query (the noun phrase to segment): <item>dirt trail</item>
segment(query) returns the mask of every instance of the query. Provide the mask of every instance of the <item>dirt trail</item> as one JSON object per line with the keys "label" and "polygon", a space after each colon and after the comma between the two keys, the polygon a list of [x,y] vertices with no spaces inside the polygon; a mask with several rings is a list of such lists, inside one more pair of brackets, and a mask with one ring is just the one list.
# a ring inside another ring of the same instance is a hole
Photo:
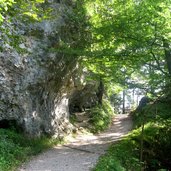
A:
{"label": "dirt trail", "polygon": [[93,168],[97,161],[99,157],[100,156],[105,153],[105,152],[111,143],[116,141],[126,134],[130,131],[132,126],[132,122],[129,116],[127,115],[117,115],[114,120],[112,126],[106,131],[100,134],[96,135],[81,135],[81,134],[76,137],[76,139],[70,139],[70,141],[68,144],[61,146],[57,146],[38,156],[18,170],[19,171],[90,171],[92,167]]}

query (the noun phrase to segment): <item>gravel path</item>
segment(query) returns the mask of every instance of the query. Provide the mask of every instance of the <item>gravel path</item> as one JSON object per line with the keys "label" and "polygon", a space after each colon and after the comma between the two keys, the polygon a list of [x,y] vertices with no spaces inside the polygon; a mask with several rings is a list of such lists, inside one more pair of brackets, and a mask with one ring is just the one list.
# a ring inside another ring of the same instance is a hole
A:
{"label": "gravel path", "polygon": [[81,135],[83,134],[78,135],[75,139],[70,139],[70,141],[68,144],[61,146],[57,146],[38,156],[32,160],[28,163],[22,166],[18,171],[90,171],[95,165],[99,157],[99,156],[103,155],[111,143],[112,143],[118,140],[130,131],[132,126],[132,122],[129,116],[127,115],[116,115],[115,120],[114,118],[113,124],[108,130],[100,134],[96,135]]}

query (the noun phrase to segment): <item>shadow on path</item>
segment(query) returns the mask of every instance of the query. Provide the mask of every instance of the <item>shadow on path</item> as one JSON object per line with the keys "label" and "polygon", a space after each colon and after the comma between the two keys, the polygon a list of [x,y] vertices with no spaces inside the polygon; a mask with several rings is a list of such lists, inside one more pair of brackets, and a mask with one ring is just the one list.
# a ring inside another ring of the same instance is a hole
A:
{"label": "shadow on path", "polygon": [[19,171],[88,171],[92,169],[95,165],[99,157],[99,156],[103,155],[108,148],[110,144],[119,140],[131,130],[132,126],[132,121],[129,115],[116,115],[115,120],[114,118],[113,123],[110,128],[106,131],[102,133],[95,135],[89,134],[91,135],[81,135],[83,134],[78,135],[75,139],[71,139],[70,142],[62,146],[57,146],[38,156],[33,160],[28,163],[18,170]]}

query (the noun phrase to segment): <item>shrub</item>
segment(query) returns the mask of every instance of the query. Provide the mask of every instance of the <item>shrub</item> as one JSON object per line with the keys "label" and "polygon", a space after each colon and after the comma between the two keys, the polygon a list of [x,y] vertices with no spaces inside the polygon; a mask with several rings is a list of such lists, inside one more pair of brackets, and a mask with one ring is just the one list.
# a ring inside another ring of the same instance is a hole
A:
{"label": "shrub", "polygon": [[0,171],[8,171],[13,170],[17,167],[23,162],[27,160],[30,156],[35,155],[48,148],[60,142],[60,141],[56,139],[52,139],[44,137],[32,139],[28,138],[23,135],[19,133],[17,133],[13,130],[4,129],[0,129]]}
{"label": "shrub", "polygon": [[99,170],[108,171],[132,171],[136,170],[137,171],[141,170],[141,165],[139,160],[140,156],[141,144],[141,137],[142,139],[141,132],[142,130],[141,127],[143,119],[145,124],[144,130],[143,141],[143,163],[144,169],[142,170],[149,171],[154,170],[158,171],[161,170],[165,171],[171,169],[171,152],[170,154],[171,148],[171,123],[170,108],[170,104],[159,103],[147,106],[145,110],[145,121],[142,117],[142,113],[135,113],[132,115],[134,120],[135,129],[125,138],[116,144],[113,144],[109,149],[106,155],[102,156],[93,171],[101,171]]}
{"label": "shrub", "polygon": [[112,118],[114,114],[113,110],[109,102],[110,101],[104,100],[102,106],[99,105],[91,109],[90,114],[90,116],[91,120],[90,118],[91,130],[94,134],[95,133],[105,130],[110,124],[112,120]]}
{"label": "shrub", "polygon": [[131,136],[128,137],[120,141],[116,144],[111,145],[111,146],[108,150],[108,151],[104,156],[100,157],[100,158],[96,166],[93,171],[102,171],[100,170],[107,171],[127,171],[140,170],[140,163],[138,159],[137,148],[137,144],[136,142],[131,140]]}

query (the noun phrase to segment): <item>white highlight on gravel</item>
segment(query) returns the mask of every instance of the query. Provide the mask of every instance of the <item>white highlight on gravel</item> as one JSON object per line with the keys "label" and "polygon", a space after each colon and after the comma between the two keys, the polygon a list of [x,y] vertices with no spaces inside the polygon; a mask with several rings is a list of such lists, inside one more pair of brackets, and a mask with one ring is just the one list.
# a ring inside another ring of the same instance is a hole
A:
{"label": "white highlight on gravel", "polygon": [[80,134],[74,139],[73,138],[69,139],[70,142],[64,145],[65,146],[60,145],[53,148],[36,157],[28,163],[23,165],[22,167],[17,170],[20,171],[89,171],[94,167],[97,162],[98,158],[105,153],[111,143],[113,143],[119,140],[130,131],[132,126],[132,122],[130,116],[126,115],[116,115],[116,116],[110,128],[106,131],[102,133],[96,135],[88,134],[90,135]]}

